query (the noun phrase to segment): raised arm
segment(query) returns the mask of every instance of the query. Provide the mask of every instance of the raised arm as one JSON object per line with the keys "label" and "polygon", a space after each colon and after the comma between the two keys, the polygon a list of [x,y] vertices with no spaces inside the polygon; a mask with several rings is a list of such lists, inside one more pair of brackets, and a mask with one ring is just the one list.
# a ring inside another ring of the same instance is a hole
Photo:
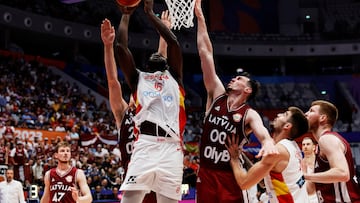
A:
{"label": "raised arm", "polygon": [[153,0],[144,0],[144,10],[149,19],[153,24],[160,35],[165,41],[167,44],[167,62],[170,67],[170,71],[178,81],[182,86],[183,73],[183,64],[182,51],[179,43],[174,33],[157,17],[153,11]]}
{"label": "raised arm", "polygon": [[203,78],[205,87],[207,91],[208,96],[207,109],[212,102],[212,100],[225,92],[225,88],[216,73],[213,55],[213,48],[208,33],[204,15],[202,9],[201,4],[201,0],[196,0],[194,13],[197,17],[197,45],[200,58],[201,62],[201,67],[203,74]]}
{"label": "raised arm", "polygon": [[[162,55],[163,57],[167,58],[167,44],[163,37],[160,36],[159,42],[158,53]],[[161,16],[161,20],[170,30],[171,26],[171,22],[169,16],[169,11],[167,10],[163,11],[162,12]]]}
{"label": "raised arm", "polygon": [[118,75],[117,68],[114,56],[114,51],[113,44],[115,37],[115,30],[108,19],[104,19],[101,25],[101,36],[104,46],[104,60],[109,92],[109,100],[111,109],[116,121],[116,125],[119,130],[121,123],[125,110],[128,106],[122,95],[122,91],[120,83],[118,79]]}
{"label": "raised arm", "polygon": [[274,141],[271,137],[268,131],[263,124],[263,122],[260,116],[255,110],[251,109],[249,109],[247,114],[246,117],[246,124],[248,124],[253,131],[254,134],[261,144],[262,147],[256,157],[266,156],[268,155],[277,154],[279,153],[275,146]]}
{"label": "raised arm", "polygon": [[116,57],[123,73],[124,73],[125,79],[131,90],[133,92],[136,90],[138,78],[138,73],[136,69],[136,65],[133,57],[132,54],[128,48],[128,29],[130,17],[132,13],[136,8],[137,7],[129,7],[131,8],[120,6],[119,4],[119,7],[122,12],[122,16],[118,29],[117,41],[116,45],[117,49]]}

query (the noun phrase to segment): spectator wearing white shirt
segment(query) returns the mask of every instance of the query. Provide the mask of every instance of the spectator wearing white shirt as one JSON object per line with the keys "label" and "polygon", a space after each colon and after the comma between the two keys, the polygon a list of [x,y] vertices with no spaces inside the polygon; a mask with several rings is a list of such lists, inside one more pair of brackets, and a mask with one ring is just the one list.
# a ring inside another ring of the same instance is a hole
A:
{"label": "spectator wearing white shirt", "polygon": [[109,153],[107,149],[102,147],[102,145],[100,144],[98,144],[95,153],[94,151],[94,156],[97,157],[103,158],[106,156],[104,155],[109,155]]}
{"label": "spectator wearing white shirt", "polygon": [[71,140],[76,140],[77,142],[80,138],[78,131],[77,133],[77,128],[78,127],[74,126],[70,129],[72,130],[68,133],[69,135]]}
{"label": "spectator wearing white shirt", "polygon": [[59,125],[56,126],[54,131],[57,132],[66,132],[66,129],[63,123],[60,122]]}
{"label": "spectator wearing white shirt", "polygon": [[121,158],[121,153],[120,148],[118,143],[113,149],[111,152],[116,157],[117,161],[122,161]]}
{"label": "spectator wearing white shirt", "polygon": [[44,170],[43,165],[40,158],[37,157],[36,161],[34,165],[32,165],[32,173],[34,178],[34,182],[38,185],[43,185],[43,178]]}
{"label": "spectator wearing white shirt", "polygon": [[9,168],[6,172],[6,181],[4,181],[0,182],[0,202],[13,203],[25,203],[24,193],[23,188],[21,182],[18,181],[13,179],[14,177],[14,170],[11,168]]}

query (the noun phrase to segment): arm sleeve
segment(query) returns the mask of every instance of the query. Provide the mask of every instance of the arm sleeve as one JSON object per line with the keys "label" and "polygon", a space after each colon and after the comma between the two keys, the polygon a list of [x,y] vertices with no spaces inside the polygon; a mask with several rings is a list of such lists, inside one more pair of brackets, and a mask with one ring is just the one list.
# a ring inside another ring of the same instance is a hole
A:
{"label": "arm sleeve", "polygon": [[23,188],[21,183],[19,182],[17,182],[17,184],[18,190],[17,188],[19,198],[19,202],[22,203],[27,203],[25,201]]}

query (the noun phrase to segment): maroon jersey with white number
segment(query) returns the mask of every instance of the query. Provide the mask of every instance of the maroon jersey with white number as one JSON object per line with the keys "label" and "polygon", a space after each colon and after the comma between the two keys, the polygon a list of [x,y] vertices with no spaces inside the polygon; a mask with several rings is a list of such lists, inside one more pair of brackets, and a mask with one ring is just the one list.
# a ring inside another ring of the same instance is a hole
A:
{"label": "maroon jersey with white number", "polygon": [[244,144],[248,142],[248,138],[245,132],[245,117],[247,112],[250,107],[246,104],[244,104],[236,110],[230,111],[227,104],[227,95],[222,95],[215,100],[210,109],[210,110],[204,119],[203,133],[201,137],[200,154],[200,159],[201,167],[205,168],[229,171],[232,171],[231,167],[229,163],[230,159],[230,156],[225,146],[225,144],[227,137],[234,134],[239,137],[240,143]]}
{"label": "maroon jersey with white number", "polygon": [[70,203],[75,203],[74,199],[72,197],[71,187],[74,187],[76,184],[76,178],[77,168],[73,167],[71,167],[67,172],[62,175],[58,173],[56,168],[54,168],[50,169],[50,178],[49,176],[50,184],[50,202],[53,203],[58,203],[56,202],[63,203],[63,202]]}
{"label": "maroon jersey with white number", "polygon": [[130,160],[131,154],[132,156],[133,147],[133,143],[135,139],[134,130],[134,125],[133,118],[135,114],[135,109],[133,110],[132,111],[129,107],[125,112],[121,125],[119,132],[119,137],[120,137],[119,141],[119,145],[121,153],[121,157],[123,165],[125,170],[127,170],[127,166]]}
{"label": "maroon jersey with white number", "polygon": [[[328,184],[319,183],[315,183],[317,193],[320,203],[325,202],[325,203],[330,202],[350,202],[354,203],[356,202],[360,202],[360,189],[358,185],[355,171],[354,162],[350,146],[349,144],[342,136],[335,132],[326,132],[323,134],[332,134],[336,136],[344,143],[345,149],[345,156],[348,164],[350,175],[350,180],[346,182],[339,182]],[[315,173],[329,170],[330,168],[329,162],[327,161],[326,157],[321,156],[321,148],[320,153],[316,158],[315,167]]]}
{"label": "maroon jersey with white number", "polygon": [[245,127],[245,118],[250,107],[246,104],[241,105],[237,110],[229,110],[227,103],[228,95],[221,95],[213,102],[211,107],[204,119],[203,133],[201,138],[200,151],[200,167],[197,182],[197,202],[215,203],[222,202],[233,203],[244,202],[241,188],[237,184],[230,165],[230,156],[225,146],[226,141],[228,136],[235,135],[239,137],[240,145],[242,145],[248,142],[248,136]]}

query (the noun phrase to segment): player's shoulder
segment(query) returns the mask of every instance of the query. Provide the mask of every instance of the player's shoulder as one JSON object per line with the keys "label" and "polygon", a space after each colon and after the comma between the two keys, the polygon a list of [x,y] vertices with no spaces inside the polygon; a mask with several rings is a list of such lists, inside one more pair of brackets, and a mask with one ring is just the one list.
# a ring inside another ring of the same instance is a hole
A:
{"label": "player's shoulder", "polygon": [[50,176],[50,174],[52,169],[50,169],[45,172],[45,178],[46,176]]}
{"label": "player's shoulder", "polygon": [[80,168],[74,167],[74,168],[77,172],[84,173],[84,170]]}
{"label": "player's shoulder", "polygon": [[320,143],[324,143],[322,142],[329,143],[327,142],[336,143],[340,143],[343,141],[340,139],[340,135],[334,132],[329,131],[324,133],[320,136],[320,137],[318,141]]}
{"label": "player's shoulder", "polygon": [[83,176],[85,177],[85,174],[84,170],[83,170],[79,168],[74,167],[78,178],[80,176],[78,175]]}
{"label": "player's shoulder", "polygon": [[257,119],[261,118],[260,114],[255,110],[249,106],[247,110],[246,116],[245,119],[247,120],[251,120],[256,118]]}
{"label": "player's shoulder", "polygon": [[328,149],[329,151],[333,151],[335,147],[337,149],[342,149],[346,148],[347,143],[346,140],[342,139],[343,138],[335,133],[325,133],[319,138],[318,143],[321,149]]}

